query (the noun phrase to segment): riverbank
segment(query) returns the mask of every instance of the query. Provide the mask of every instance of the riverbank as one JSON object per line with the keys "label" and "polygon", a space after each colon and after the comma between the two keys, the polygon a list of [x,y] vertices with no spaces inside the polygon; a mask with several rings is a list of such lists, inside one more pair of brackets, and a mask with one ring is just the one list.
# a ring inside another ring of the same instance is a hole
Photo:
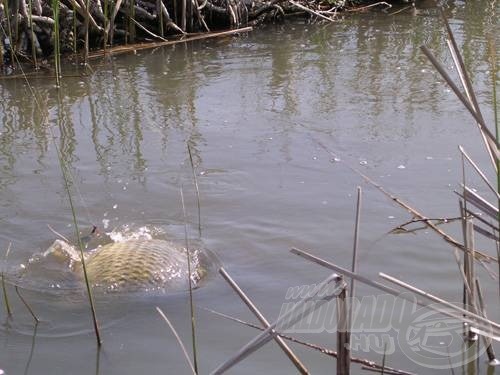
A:
{"label": "riverbank", "polygon": [[41,62],[51,56],[55,56],[56,73],[60,65],[59,58],[62,54],[83,53],[85,62],[91,50],[106,50],[114,46],[147,41],[164,42],[171,38],[194,37],[190,34],[207,33],[224,30],[231,30],[273,22],[278,22],[288,17],[304,17],[313,20],[333,21],[339,12],[361,10],[376,6],[391,7],[388,3],[378,2],[335,0],[273,0],[269,1],[231,0],[118,0],[114,2],[107,0],[2,0],[0,7],[0,66],[15,66],[17,62],[29,62],[37,69]]}

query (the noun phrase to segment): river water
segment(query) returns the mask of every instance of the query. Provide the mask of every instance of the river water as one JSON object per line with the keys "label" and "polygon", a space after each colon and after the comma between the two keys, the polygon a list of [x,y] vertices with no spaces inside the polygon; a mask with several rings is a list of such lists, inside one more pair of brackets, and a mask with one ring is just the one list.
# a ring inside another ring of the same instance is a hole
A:
{"label": "river water", "polygon": [[[355,167],[430,218],[449,218],[458,216],[457,190],[462,179],[459,144],[488,172],[492,169],[473,120],[419,50],[425,43],[456,78],[446,46],[444,28],[436,8],[423,3],[414,11],[408,10],[392,15],[379,12],[348,14],[331,24],[287,23],[258,29],[244,35],[147,50],[92,63],[92,71],[84,76],[68,65],[60,90],[43,74],[29,80],[2,80],[0,84],[0,245],[3,251],[13,243],[7,262],[1,263],[8,277],[34,254],[45,250],[56,237],[47,227],[71,237],[72,218],[55,146],[59,147],[73,178],[72,193],[80,225],[123,234],[149,232],[182,239],[184,232],[180,187],[185,195],[189,237],[217,253],[220,262],[272,322],[278,315],[289,287],[319,283],[330,272],[288,252],[293,247],[302,248],[348,269],[351,263],[357,186],[363,191],[359,245],[359,273],[374,280],[382,271],[456,303],[462,301],[462,288],[452,248],[434,233],[389,234],[392,229],[413,218],[349,168]],[[175,339],[154,308],[163,308],[190,349],[189,300],[184,291],[164,296],[97,296],[97,313],[102,325],[103,349],[97,357],[88,305],[83,295],[61,292],[47,279],[47,285],[20,285],[21,292],[42,321],[35,330],[30,316],[9,285],[14,318],[7,320],[3,304],[0,313],[0,368],[8,374],[185,374],[190,373]],[[256,320],[222,278],[214,274],[194,294],[200,369],[206,374],[253,338],[257,331],[211,314],[206,307],[252,322]],[[495,3],[454,1],[444,7],[464,56],[487,124],[493,124],[489,43],[499,48]],[[367,324],[366,336],[356,335],[353,355],[381,362],[384,345],[370,340],[388,332],[395,339],[388,342],[386,365],[425,374],[450,374],[402,349],[394,332]],[[235,374],[284,374],[296,371],[277,345],[271,342],[232,369]],[[295,344],[292,348],[312,374],[335,373],[335,360]],[[476,266],[492,319],[498,319],[498,285],[481,266]],[[335,348],[335,335],[319,327],[296,335],[326,347]],[[198,214],[187,145],[191,146],[200,190],[201,212],[201,240],[198,231]],[[378,291],[357,283],[358,297],[378,295]],[[457,223],[441,227],[461,240]],[[493,255],[490,243],[478,238],[478,246]],[[485,192],[481,184],[468,171],[471,184]],[[487,373],[484,355],[479,361],[480,373]],[[374,309],[386,316],[393,310]],[[360,365],[353,365],[353,373],[361,373]]]}

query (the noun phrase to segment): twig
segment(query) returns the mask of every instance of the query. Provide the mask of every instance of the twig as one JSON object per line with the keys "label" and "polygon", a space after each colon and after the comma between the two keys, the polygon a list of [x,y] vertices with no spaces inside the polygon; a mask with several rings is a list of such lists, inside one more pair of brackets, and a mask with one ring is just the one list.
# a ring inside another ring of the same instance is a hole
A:
{"label": "twig", "polygon": [[[156,48],[161,46],[172,45],[200,40],[227,36],[251,31],[253,30],[252,26],[243,28],[225,31],[222,32],[206,33],[189,37],[182,39],[163,42],[130,44],[126,46],[118,46],[107,49],[106,54],[114,55],[136,51],[140,50]],[[89,59],[99,58],[105,55],[103,51],[97,51],[88,55]]]}
{"label": "twig", "polygon": [[[398,233],[402,232],[407,233],[412,233],[421,230],[428,229],[427,222],[436,222],[435,225],[440,225],[446,223],[448,223],[462,219],[462,217],[455,217],[451,218],[434,218],[416,219],[414,218],[392,229],[389,233]],[[418,227],[410,230],[405,228],[405,227],[415,223],[420,223],[422,222],[426,224],[426,225],[422,227]]]}
{"label": "twig", "polygon": [[134,23],[141,29],[151,36],[155,38],[159,39],[163,41],[167,41],[168,40],[164,38],[156,34],[155,34],[147,29],[135,20],[134,18],[130,17],[130,20]]}
{"label": "twig", "polygon": [[380,5],[384,5],[386,6],[385,10],[386,9],[392,8],[392,5],[386,2],[382,1],[383,2],[379,2],[366,6],[348,9],[345,10],[348,12],[356,12],[361,11]]}
{"label": "twig", "polygon": [[330,22],[335,22],[335,20],[331,18],[327,17],[322,14],[304,6],[303,5],[292,0],[288,0],[290,3],[298,8],[303,10],[314,15]]}

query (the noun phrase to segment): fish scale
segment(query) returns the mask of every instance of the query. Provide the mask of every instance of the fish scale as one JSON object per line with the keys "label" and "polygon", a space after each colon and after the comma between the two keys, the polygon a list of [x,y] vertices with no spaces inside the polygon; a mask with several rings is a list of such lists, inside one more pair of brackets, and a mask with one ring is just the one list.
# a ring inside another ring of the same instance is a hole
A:
{"label": "fish scale", "polygon": [[[166,288],[170,282],[187,282],[188,267],[185,249],[164,240],[128,240],[130,241],[107,244],[99,248],[86,259],[86,268],[90,282],[95,286],[110,291],[136,291]],[[192,278],[195,282],[203,275],[196,254],[192,254]]]}

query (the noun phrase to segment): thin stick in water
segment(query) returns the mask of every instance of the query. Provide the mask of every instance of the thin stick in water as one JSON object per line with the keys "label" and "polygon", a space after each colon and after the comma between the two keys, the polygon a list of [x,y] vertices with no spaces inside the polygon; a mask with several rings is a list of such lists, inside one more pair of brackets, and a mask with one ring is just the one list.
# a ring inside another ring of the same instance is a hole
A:
{"label": "thin stick in water", "polygon": [[173,333],[182,350],[184,355],[193,374],[196,375],[197,373],[192,363],[188,353],[183,343],[174,327],[171,323],[170,321],[164,313],[159,307],[156,307],[156,309],[160,315],[164,320],[167,324]]}
{"label": "thin stick in water", "polygon": [[19,286],[15,286],[15,290],[19,298],[30,313],[33,318],[37,324],[40,321],[38,317],[36,315],[33,310],[28,303],[20,293],[18,287]]}
{"label": "thin stick in water", "polygon": [[[359,240],[359,233],[360,219],[361,207],[362,189],[358,185],[357,190],[357,201],[356,212],[355,227],[354,234],[353,249],[352,268],[352,272],[355,273],[357,272],[357,252]],[[351,279],[350,295],[353,299],[355,295],[355,280]]]}
{"label": "thin stick in water", "polygon": [[[243,291],[225,270],[224,268],[220,268],[219,272],[247,306],[262,324],[265,328],[269,328],[270,324],[247,295]],[[301,374],[309,374],[309,372],[290,348],[283,340],[280,336],[274,336],[274,339],[276,342],[285,353]]]}
{"label": "thin stick in water", "polygon": [[[491,340],[487,338],[485,338],[485,342],[486,350],[490,366],[491,365],[499,365],[500,363],[496,358],[496,357],[492,344]],[[476,284],[477,294],[480,311],[482,315],[487,319],[486,308],[480,284],[479,279],[475,279]]]}
{"label": "thin stick in water", "polygon": [[[464,322],[477,325],[482,325],[484,335],[500,341],[500,324],[494,322],[483,317],[453,305],[450,303],[416,288],[412,287],[411,291],[421,296],[443,305],[451,310],[445,310],[417,299],[411,298],[405,294],[397,290],[380,283],[367,278],[361,275],[353,273],[348,270],[311,254],[305,251],[296,248],[292,248],[291,252],[319,265],[339,273],[341,275],[353,278],[365,284],[423,307],[425,307]],[[407,289],[411,286],[403,283]],[[379,273],[380,277],[385,274]]]}
{"label": "thin stick in water", "polygon": [[[285,334],[281,332],[277,332],[278,335],[284,339],[304,346],[334,358],[338,358],[338,354],[336,351],[308,342],[301,340],[291,336]],[[237,318],[208,308],[203,309],[223,318],[230,320],[249,327],[262,331],[266,328],[261,327],[257,325]],[[351,357],[351,361],[355,363],[361,364],[367,367],[380,371],[381,367],[382,366],[373,361],[361,358],[355,357]],[[412,373],[392,368],[386,366],[386,370],[394,371],[394,374],[403,375],[416,375]]]}
{"label": "thin stick in water", "polygon": [[[347,285],[338,274],[333,273],[323,281],[316,286],[315,290],[306,297],[298,302],[289,310],[283,314],[280,314],[279,318],[261,333],[240,349],[236,354],[229,358],[211,372],[211,375],[219,375],[224,373],[245,358],[273,339],[273,336],[277,335],[276,328],[280,330],[285,330],[305,318],[326,303],[337,297],[340,292]],[[320,294],[320,299],[316,296]],[[327,293],[325,290],[328,288]]]}
{"label": "thin stick in water", "polygon": [[337,328],[337,350],[338,354],[337,361],[337,374],[341,374],[350,375],[350,364],[351,360],[349,342],[350,344],[349,310],[348,303],[349,305],[347,288],[344,288],[337,298],[337,315],[338,319]]}

